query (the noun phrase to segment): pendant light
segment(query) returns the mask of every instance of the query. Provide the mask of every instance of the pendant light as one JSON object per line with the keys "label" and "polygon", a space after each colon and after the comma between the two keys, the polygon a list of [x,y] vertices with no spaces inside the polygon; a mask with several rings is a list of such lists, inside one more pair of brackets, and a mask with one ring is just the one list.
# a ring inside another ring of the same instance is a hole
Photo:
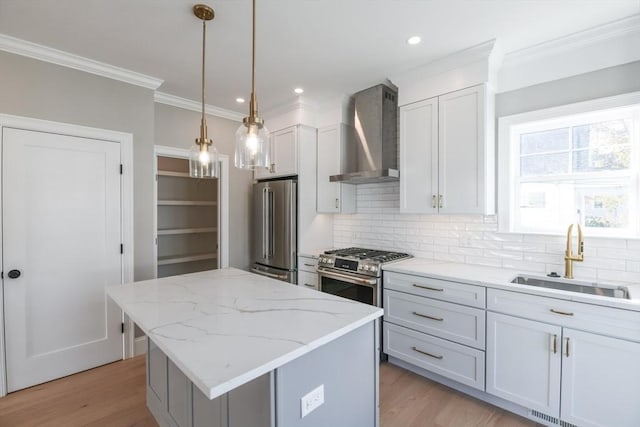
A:
{"label": "pendant light", "polygon": [[268,130],[264,125],[264,121],[258,115],[257,99],[255,89],[255,69],[256,19],[256,0],[252,0],[252,17],[252,88],[249,107],[249,116],[244,118],[242,123],[236,133],[235,156],[235,167],[242,169],[270,168],[270,143]]}
{"label": "pendant light", "polygon": [[214,10],[209,6],[202,4],[198,4],[193,7],[193,12],[196,17],[202,20],[203,27],[202,34],[202,90],[201,94],[202,104],[202,112],[200,128],[200,137],[195,139],[195,143],[190,150],[189,163],[189,176],[196,178],[217,178],[219,175],[218,171],[219,167],[217,150],[213,144],[212,140],[207,137],[207,126],[205,116],[205,53],[206,31],[206,22],[214,18]]}

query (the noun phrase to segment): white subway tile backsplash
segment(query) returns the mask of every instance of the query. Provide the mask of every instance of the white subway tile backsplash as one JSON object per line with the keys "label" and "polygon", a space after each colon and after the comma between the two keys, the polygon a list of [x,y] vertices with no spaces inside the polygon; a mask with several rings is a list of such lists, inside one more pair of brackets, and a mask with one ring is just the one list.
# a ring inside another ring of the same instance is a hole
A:
{"label": "white subway tile backsplash", "polygon": [[[545,274],[552,272],[564,275],[565,236],[509,233],[498,232],[497,215],[438,215],[400,214],[399,209],[399,183],[387,183],[358,185],[357,190],[357,213],[352,215],[334,215],[334,247],[359,246],[410,252],[413,256],[446,261],[508,268]],[[585,242],[585,260],[581,263],[574,263],[574,274],[577,279],[590,280],[640,282],[640,239],[633,240],[586,237]]]}
{"label": "white subway tile backsplash", "polygon": [[631,250],[640,250],[640,239],[630,239],[626,241],[627,243],[627,248]]}
{"label": "white subway tile backsplash", "polygon": [[530,272],[543,273],[546,271],[545,264],[527,261],[513,260],[503,260],[502,267],[510,269],[520,270],[524,272]]}

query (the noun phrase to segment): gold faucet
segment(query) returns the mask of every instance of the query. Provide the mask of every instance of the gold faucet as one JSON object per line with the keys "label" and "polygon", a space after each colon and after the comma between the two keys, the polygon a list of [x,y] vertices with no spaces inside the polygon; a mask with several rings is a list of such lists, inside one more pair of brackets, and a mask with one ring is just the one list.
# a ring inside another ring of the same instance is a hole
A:
{"label": "gold faucet", "polygon": [[568,228],[567,235],[566,248],[564,260],[565,260],[565,273],[564,277],[569,279],[573,279],[573,261],[581,262],[584,260],[584,256],[583,252],[584,248],[583,233],[580,224],[577,224],[578,228],[578,243],[577,254],[574,255],[572,252],[572,237],[573,223]]}

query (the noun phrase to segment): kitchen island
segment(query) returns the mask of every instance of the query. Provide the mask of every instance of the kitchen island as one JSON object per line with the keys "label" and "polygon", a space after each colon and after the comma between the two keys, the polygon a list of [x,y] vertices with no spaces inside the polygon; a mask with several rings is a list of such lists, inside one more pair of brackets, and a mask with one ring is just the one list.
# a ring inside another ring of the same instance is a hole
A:
{"label": "kitchen island", "polygon": [[160,426],[232,426],[316,426],[341,425],[370,427],[378,424],[378,353],[379,341],[378,318],[383,314],[381,309],[231,268],[132,283],[131,285],[109,287],[106,292],[148,336],[147,369],[147,404]]}

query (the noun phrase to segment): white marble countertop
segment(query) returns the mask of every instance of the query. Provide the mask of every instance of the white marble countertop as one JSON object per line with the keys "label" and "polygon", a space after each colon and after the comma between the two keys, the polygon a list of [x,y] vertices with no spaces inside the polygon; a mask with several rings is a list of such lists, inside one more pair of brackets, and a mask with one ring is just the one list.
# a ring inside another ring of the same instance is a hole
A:
{"label": "white marble countertop", "polygon": [[228,268],[108,287],[107,293],[197,387],[207,396],[212,399],[279,367],[381,316],[382,309],[272,279],[233,268]]}
{"label": "white marble countertop", "polygon": [[543,288],[509,283],[516,275],[521,274],[543,277],[545,274],[501,268],[467,264],[454,263],[429,259],[417,258],[405,260],[385,265],[382,270],[417,275],[446,280],[451,280],[493,288],[515,291],[530,294],[618,308],[640,311],[640,284],[617,283],[604,281],[601,283],[620,285],[628,287],[631,299],[620,299],[561,290]]}

